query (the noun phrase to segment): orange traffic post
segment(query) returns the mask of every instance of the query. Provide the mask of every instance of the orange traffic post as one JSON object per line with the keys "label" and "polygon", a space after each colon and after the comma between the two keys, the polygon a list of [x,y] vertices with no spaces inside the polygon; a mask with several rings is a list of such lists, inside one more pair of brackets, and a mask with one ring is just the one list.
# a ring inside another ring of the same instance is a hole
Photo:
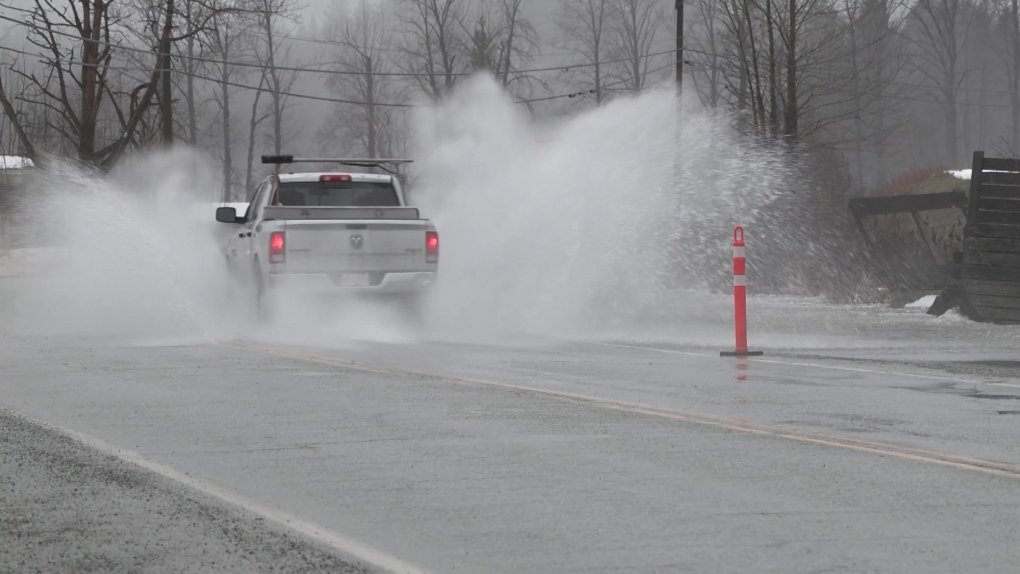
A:
{"label": "orange traffic post", "polygon": [[735,351],[730,352],[726,351],[721,352],[721,356],[733,356],[737,357],[760,356],[765,354],[761,351],[749,351],[747,341],[746,294],[746,266],[744,232],[743,226],[737,225],[733,231],[733,242],[734,312],[735,344]]}

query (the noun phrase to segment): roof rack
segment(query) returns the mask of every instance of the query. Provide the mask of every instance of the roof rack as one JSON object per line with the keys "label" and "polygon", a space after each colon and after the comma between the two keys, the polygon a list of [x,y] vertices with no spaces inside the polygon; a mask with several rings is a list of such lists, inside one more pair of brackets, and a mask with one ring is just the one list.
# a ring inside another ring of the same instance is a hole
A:
{"label": "roof rack", "polygon": [[413,163],[412,159],[397,159],[391,158],[377,159],[355,158],[297,158],[292,155],[261,155],[261,164],[275,164],[274,175],[274,192],[273,203],[278,203],[279,187],[280,180],[279,175],[281,164],[302,163],[334,163],[354,167],[379,168],[394,176],[400,177],[403,182],[403,176],[395,169],[386,166],[388,164],[397,167],[403,164]]}
{"label": "roof rack", "polygon": [[297,158],[292,155],[264,155],[260,158],[263,164],[276,164],[278,167],[280,164],[303,163],[334,163],[348,166],[369,168],[376,167],[395,175],[396,171],[385,166],[389,165],[396,166],[412,163],[415,160],[407,159],[386,158],[378,159],[356,158]]}

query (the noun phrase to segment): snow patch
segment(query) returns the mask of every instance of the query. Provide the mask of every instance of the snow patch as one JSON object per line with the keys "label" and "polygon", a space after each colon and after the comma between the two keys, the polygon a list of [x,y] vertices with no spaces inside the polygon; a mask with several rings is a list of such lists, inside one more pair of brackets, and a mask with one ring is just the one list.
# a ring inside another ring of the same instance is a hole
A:
{"label": "snow patch", "polygon": [[29,167],[34,167],[34,164],[30,158],[18,156],[14,156],[0,155],[0,169],[19,169]]}
{"label": "snow patch", "polygon": [[937,295],[927,295],[913,302],[906,305],[906,308],[920,308],[927,309],[931,307],[935,302],[937,298]]}
{"label": "snow patch", "polygon": [[[972,177],[972,169],[965,169],[961,170],[952,170],[945,172],[958,179],[965,180],[969,181]],[[1010,172],[1001,170],[983,170],[982,173],[1014,173]]]}

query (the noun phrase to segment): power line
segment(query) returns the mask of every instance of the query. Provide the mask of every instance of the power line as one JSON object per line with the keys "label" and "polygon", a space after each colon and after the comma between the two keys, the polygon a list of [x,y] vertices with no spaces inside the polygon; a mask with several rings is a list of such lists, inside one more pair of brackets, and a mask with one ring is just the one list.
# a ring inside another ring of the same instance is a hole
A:
{"label": "power line", "polygon": [[[366,106],[373,105],[381,107],[404,108],[411,108],[430,107],[426,105],[416,104],[359,101],[285,91],[279,91],[281,95],[294,98],[332,103]],[[173,73],[192,77],[216,84],[257,91],[271,92],[261,87],[228,81],[174,68]],[[513,101],[517,104],[528,104],[563,99],[572,99],[596,91],[578,91],[530,99],[518,98]],[[149,73],[166,71],[167,70],[113,65],[101,66],[109,70],[128,72],[142,72]],[[0,50],[6,51],[33,58],[42,62],[53,62],[52,59],[21,50],[0,45]],[[71,60],[63,62],[70,66],[89,65],[82,62]],[[658,68],[645,73],[654,73],[665,68]],[[624,80],[607,86],[618,85],[627,81]]]}
{"label": "power line", "polygon": [[[279,91],[280,95],[302,99],[334,103],[358,105],[374,105],[382,107],[395,107],[400,108],[423,107],[415,104],[408,104],[377,102],[372,103],[298,93],[286,91]],[[188,76],[222,85],[226,85],[238,88],[268,92],[272,91],[260,87],[204,76],[200,74],[174,69],[173,72],[182,75]],[[165,69],[153,68],[154,69],[112,65],[103,65],[102,68],[118,71],[155,73],[167,71]],[[52,60],[34,54],[0,45],[0,50],[8,51],[35,58],[41,61],[51,62]],[[82,62],[77,62],[70,60],[65,62],[68,66],[89,65]]]}
{"label": "power line", "polygon": [[[428,78],[431,74],[411,72],[371,72],[340,70],[329,70],[282,66],[273,66],[275,70],[303,73],[315,73],[333,75],[363,76]],[[596,63],[572,64],[560,66],[517,70],[512,73],[517,75],[569,70],[630,61],[634,58],[619,58],[608,60],[601,60]],[[254,63],[233,61],[180,54],[170,54],[171,57],[199,62],[262,69],[267,66]],[[80,36],[56,30],[0,15],[0,19],[40,32],[50,33],[83,41]],[[155,50],[138,48],[101,40],[89,41],[93,43],[131,52],[158,55],[165,55]],[[475,72],[453,72],[449,74],[442,73],[433,75],[460,77],[472,77]],[[668,54],[672,54],[671,50],[637,56],[641,60]],[[320,43],[343,45],[341,43],[321,40]],[[280,37],[290,37],[281,33]]]}
{"label": "power line", "polygon": [[[565,71],[578,68],[594,67],[597,63],[583,63],[579,64],[569,64],[512,71],[516,74],[538,73],[556,71]],[[280,37],[303,42],[324,45],[346,46],[344,43],[332,40],[307,38],[285,34],[279,34]],[[633,61],[633,57],[627,57],[607,60],[599,60],[598,65],[605,65]],[[645,54],[637,57],[642,60],[674,53],[672,49]],[[407,55],[414,55],[409,50],[395,49],[384,49],[380,51],[397,53]],[[392,73],[388,75],[403,76],[427,76],[429,74],[404,72],[405,73]],[[470,76],[472,73],[454,72],[451,76]],[[573,55],[568,52],[563,55]]]}

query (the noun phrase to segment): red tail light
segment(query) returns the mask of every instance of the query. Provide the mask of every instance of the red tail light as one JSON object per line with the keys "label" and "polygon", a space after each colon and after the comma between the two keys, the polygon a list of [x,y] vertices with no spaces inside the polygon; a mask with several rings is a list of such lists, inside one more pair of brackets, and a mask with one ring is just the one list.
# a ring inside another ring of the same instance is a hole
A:
{"label": "red tail light", "polygon": [[348,174],[326,174],[320,176],[319,182],[348,182],[352,181],[352,176]]}
{"label": "red tail light", "polygon": [[439,237],[437,232],[431,231],[426,233],[426,263],[437,263],[439,256]]}
{"label": "red tail light", "polygon": [[281,263],[285,261],[285,249],[286,245],[284,232],[274,232],[270,234],[269,251],[269,263]]}

